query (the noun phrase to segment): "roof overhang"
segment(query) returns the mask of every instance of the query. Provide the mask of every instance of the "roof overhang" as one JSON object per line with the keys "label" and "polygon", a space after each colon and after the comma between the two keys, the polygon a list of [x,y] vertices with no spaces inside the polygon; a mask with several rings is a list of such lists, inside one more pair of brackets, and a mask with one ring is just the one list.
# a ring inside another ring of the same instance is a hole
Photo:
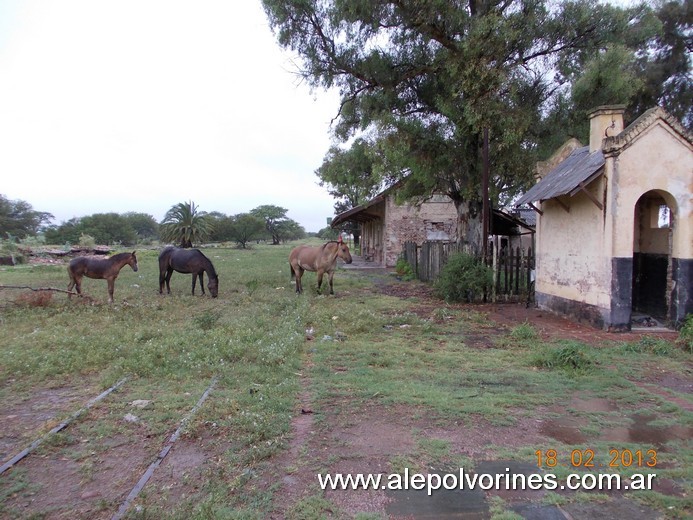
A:
{"label": "roof overhang", "polygon": [[605,160],[601,150],[589,153],[589,147],[585,146],[576,150],[568,157],[529,190],[515,203],[515,208],[524,204],[531,204],[537,201],[542,201],[566,195],[573,196],[581,191],[603,173]]}
{"label": "roof overhang", "polygon": [[334,217],[331,224],[331,227],[335,227],[348,221],[359,222],[359,223],[368,222],[381,218],[381,216],[372,211],[372,207],[385,200],[386,195],[385,193],[381,193],[368,202],[341,213]]}

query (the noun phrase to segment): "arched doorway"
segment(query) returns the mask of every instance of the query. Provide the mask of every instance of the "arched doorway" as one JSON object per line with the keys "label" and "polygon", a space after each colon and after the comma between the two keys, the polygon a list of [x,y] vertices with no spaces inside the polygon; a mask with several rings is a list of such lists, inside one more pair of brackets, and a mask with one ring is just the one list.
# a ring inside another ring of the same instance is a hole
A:
{"label": "arched doorway", "polygon": [[633,321],[650,317],[662,322],[667,320],[671,303],[672,273],[672,240],[675,223],[674,218],[676,213],[675,200],[666,192],[655,190],[642,194],[635,207],[633,258],[632,301]]}

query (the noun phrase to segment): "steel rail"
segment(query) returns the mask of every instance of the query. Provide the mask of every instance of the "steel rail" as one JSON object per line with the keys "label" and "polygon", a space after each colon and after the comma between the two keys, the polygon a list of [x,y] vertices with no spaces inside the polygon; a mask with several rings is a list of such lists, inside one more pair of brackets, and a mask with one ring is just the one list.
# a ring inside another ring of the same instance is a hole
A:
{"label": "steel rail", "polygon": [[167,455],[176,441],[177,441],[185,426],[199,409],[207,398],[217,382],[217,378],[213,378],[210,384],[196,404],[183,419],[175,432],[170,437],[165,446],[159,453],[156,458],[150,465],[130,492],[116,513],[112,516],[111,520],[119,520],[124,517],[133,501],[135,500],[155,471]]}
{"label": "steel rail", "polygon": [[62,430],[96,403],[104,398],[124,384],[128,378],[124,378],[117,383],[91,400],[87,402],[85,406],[74,413],[67,419],[52,429],[42,437],[36,440],[29,446],[14,456],[0,467],[0,475],[9,469],[43,443],[48,438],[52,435]]}

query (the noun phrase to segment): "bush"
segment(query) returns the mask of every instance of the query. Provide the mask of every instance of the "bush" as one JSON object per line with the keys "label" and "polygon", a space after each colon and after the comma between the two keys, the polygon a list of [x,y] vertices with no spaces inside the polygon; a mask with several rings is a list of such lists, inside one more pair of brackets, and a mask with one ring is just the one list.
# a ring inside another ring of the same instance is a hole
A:
{"label": "bush", "polygon": [[395,271],[397,276],[403,280],[408,281],[415,279],[416,275],[411,265],[401,256],[397,261],[395,267]]}
{"label": "bush", "polygon": [[25,257],[19,249],[17,244],[12,237],[7,240],[0,239],[0,257],[4,257],[3,265],[16,265],[25,263],[27,259]]}
{"label": "bush", "polygon": [[437,296],[448,301],[463,301],[470,302],[481,299],[484,293],[492,287],[493,273],[492,269],[475,257],[465,253],[453,253],[449,258],[447,263],[441,271],[440,275],[434,284],[434,289]]}
{"label": "bush", "polygon": [[85,247],[93,248],[96,244],[96,240],[91,236],[85,233],[80,234],[79,244],[80,246]]}

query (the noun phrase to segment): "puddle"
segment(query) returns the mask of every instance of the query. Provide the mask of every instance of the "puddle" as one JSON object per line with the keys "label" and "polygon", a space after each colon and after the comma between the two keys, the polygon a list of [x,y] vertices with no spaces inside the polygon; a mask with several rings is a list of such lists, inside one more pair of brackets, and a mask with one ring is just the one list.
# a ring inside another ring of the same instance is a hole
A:
{"label": "puddle", "polygon": [[649,424],[659,418],[653,414],[634,414],[629,417],[632,421],[631,425],[624,427],[618,427],[604,431],[600,437],[601,440],[616,441],[638,443],[659,448],[661,448],[667,443],[674,440],[685,440],[693,437],[693,428],[679,425],[659,426]]}
{"label": "puddle", "polygon": [[516,504],[512,505],[511,510],[521,516],[525,520],[565,520],[566,518],[560,510],[556,506],[535,504],[530,503],[528,504]]}
{"label": "puddle", "polygon": [[406,490],[388,491],[387,495],[390,501],[386,506],[386,512],[389,519],[408,518],[438,520],[454,519],[463,520],[487,520],[491,518],[488,506],[485,500],[485,494],[479,490],[448,490],[442,489],[433,491],[429,497],[425,489],[420,491],[412,490]]}
{"label": "puddle", "polygon": [[[491,515],[485,498],[489,493],[501,496],[508,500],[518,499],[527,500],[540,497],[536,490],[529,493],[521,493],[517,496],[505,495],[500,490],[484,490],[480,485],[473,489],[459,489],[447,490],[443,488],[433,491],[429,497],[425,489],[420,491],[411,490],[393,491],[388,492],[389,502],[386,507],[388,518],[443,519],[478,520],[489,519]],[[512,460],[481,461],[476,465],[475,475],[500,475],[503,479],[507,476],[508,482],[513,482],[513,475],[530,475],[535,474],[539,471],[536,465]],[[434,471],[439,475],[444,476],[446,471]],[[455,474],[455,470],[446,472]]]}
{"label": "puddle", "polygon": [[[693,428],[679,425],[660,426],[649,424],[659,418],[653,414],[633,414],[627,418],[632,422],[627,425],[610,428],[604,430],[592,440],[610,441],[628,443],[634,443],[661,448],[667,443],[674,440],[686,440],[693,437]],[[585,443],[588,439],[587,435],[581,432],[580,428],[589,425],[589,418],[581,417],[562,416],[558,418],[547,419],[543,421],[540,432],[547,436],[569,445]]]}
{"label": "puddle", "polygon": [[547,436],[569,445],[576,444],[581,444],[587,441],[587,436],[580,431],[580,427],[588,423],[587,419],[580,419],[564,416],[553,419],[548,419],[543,421],[539,432]]}
{"label": "puddle", "polygon": [[647,506],[637,503],[637,502],[619,498],[612,500],[601,502],[585,502],[568,504],[562,507],[570,515],[570,518],[580,519],[585,518],[605,520],[651,520],[657,518],[661,518],[661,514]]}

